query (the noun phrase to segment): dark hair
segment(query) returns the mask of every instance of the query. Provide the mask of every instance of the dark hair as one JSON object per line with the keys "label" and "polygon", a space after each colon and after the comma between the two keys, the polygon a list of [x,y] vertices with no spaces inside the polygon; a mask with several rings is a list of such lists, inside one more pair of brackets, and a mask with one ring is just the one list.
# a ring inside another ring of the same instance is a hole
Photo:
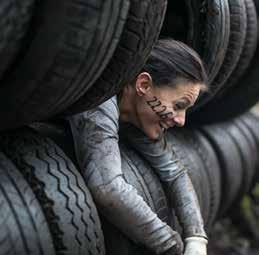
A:
{"label": "dark hair", "polygon": [[199,83],[203,83],[207,88],[207,82],[208,78],[203,64],[201,59],[197,53],[192,49],[183,43],[172,39],[164,39],[158,41],[151,52],[144,67],[143,66],[142,72],[148,72],[152,77],[153,82],[157,86],[167,85],[168,86],[174,86],[178,83],[182,81],[186,82]]}

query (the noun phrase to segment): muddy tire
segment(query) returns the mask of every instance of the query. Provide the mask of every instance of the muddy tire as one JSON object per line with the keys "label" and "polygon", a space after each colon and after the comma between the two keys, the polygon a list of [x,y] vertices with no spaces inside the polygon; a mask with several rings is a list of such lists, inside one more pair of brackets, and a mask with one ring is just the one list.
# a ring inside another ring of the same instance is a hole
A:
{"label": "muddy tire", "polygon": [[26,255],[55,255],[54,247],[49,228],[41,207],[30,187],[14,164],[0,151],[0,224],[1,228],[0,237],[0,255],[13,255],[17,254]]}
{"label": "muddy tire", "polygon": [[204,101],[209,102],[199,111],[204,112],[204,107],[206,112],[210,112],[210,103],[217,99],[217,93],[224,89],[229,84],[224,84],[236,66],[240,57],[245,42],[246,34],[247,18],[245,4],[245,0],[228,0],[229,4],[230,18],[230,30],[229,41],[223,63],[222,64],[216,76],[211,83],[210,86],[212,90],[204,99]]}
{"label": "muddy tire", "polygon": [[83,179],[72,163],[59,148],[49,139],[41,137],[30,130],[25,129],[3,134],[0,139],[3,151],[11,158],[14,163],[20,170],[25,178],[29,183],[41,204],[45,215],[49,225],[53,240],[56,254],[65,254],[70,255],[89,254],[101,255],[105,254],[103,237],[97,212],[89,192],[85,184]]}
{"label": "muddy tire", "polygon": [[113,57],[99,79],[95,83],[90,90],[73,105],[68,109],[67,114],[82,112],[90,108],[92,108],[102,103],[117,93],[128,83],[132,81],[144,65],[145,62],[153,46],[157,40],[159,35],[164,18],[167,4],[167,0],[131,0],[129,14],[124,29],[123,33]]}
{"label": "muddy tire", "polygon": [[19,51],[23,46],[26,33],[28,30],[33,13],[35,0],[24,0],[26,1],[16,0],[11,1],[9,0],[3,0],[0,4],[0,15],[1,19],[0,26],[1,35],[0,42],[0,58],[1,62],[0,69],[0,79],[8,68],[14,61]]}
{"label": "muddy tire", "polygon": [[242,172],[243,174],[242,163],[240,157],[240,155],[235,143],[228,133],[225,131],[223,123],[220,125],[207,126],[200,128],[202,133],[210,142],[217,156],[220,165],[222,182],[222,195],[220,205],[219,217],[223,216],[233,204],[236,199],[237,195],[240,191],[242,183]]}
{"label": "muddy tire", "polygon": [[28,44],[19,59],[6,79],[2,81],[2,85],[0,88],[0,115],[6,120],[0,125],[0,129],[15,127],[38,120],[46,119],[62,111],[72,104],[90,88],[100,75],[113,55],[122,32],[128,12],[129,4],[129,0],[89,1],[91,0],[81,1],[72,0],[66,1],[55,1],[47,0],[38,2],[36,11],[33,22],[33,26],[30,30],[30,36]]}
{"label": "muddy tire", "polygon": [[256,82],[259,62],[258,61],[259,50],[255,52],[257,45],[257,16],[254,4],[252,0],[246,0],[247,24],[246,41],[239,61],[236,68],[226,83],[226,88],[211,102],[200,110],[190,115],[189,123],[210,124],[222,121],[226,121],[237,116],[246,111],[256,103],[259,96],[259,87]]}

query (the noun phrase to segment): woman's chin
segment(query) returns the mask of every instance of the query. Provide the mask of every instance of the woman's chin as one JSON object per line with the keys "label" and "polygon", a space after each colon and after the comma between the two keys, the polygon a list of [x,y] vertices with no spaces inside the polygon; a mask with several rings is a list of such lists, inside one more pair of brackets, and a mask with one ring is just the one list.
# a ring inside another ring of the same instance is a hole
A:
{"label": "woman's chin", "polygon": [[154,130],[156,131],[146,133],[147,136],[152,140],[158,140],[163,136],[163,132],[161,128],[160,130]]}

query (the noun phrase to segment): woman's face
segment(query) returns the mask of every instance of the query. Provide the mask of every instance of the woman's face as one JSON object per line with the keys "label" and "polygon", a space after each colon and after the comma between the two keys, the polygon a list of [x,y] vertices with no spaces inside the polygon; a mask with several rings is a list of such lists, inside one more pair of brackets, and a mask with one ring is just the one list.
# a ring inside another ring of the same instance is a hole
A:
{"label": "woman's face", "polygon": [[184,127],[186,114],[187,109],[194,105],[198,97],[201,90],[205,86],[202,84],[184,83],[180,83],[176,86],[172,88],[168,86],[156,87],[151,84],[153,83],[144,82],[140,80],[140,81],[136,83],[136,103],[135,108],[137,120],[137,125],[149,138],[154,139],[159,139],[168,128],[176,126],[180,127]]}

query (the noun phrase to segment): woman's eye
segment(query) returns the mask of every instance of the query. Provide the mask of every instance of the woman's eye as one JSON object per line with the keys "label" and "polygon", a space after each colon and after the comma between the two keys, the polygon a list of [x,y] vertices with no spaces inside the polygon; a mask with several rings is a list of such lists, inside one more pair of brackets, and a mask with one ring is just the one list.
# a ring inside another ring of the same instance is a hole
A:
{"label": "woman's eye", "polygon": [[182,110],[186,108],[186,104],[182,103],[178,103],[176,104],[175,105],[175,110]]}

